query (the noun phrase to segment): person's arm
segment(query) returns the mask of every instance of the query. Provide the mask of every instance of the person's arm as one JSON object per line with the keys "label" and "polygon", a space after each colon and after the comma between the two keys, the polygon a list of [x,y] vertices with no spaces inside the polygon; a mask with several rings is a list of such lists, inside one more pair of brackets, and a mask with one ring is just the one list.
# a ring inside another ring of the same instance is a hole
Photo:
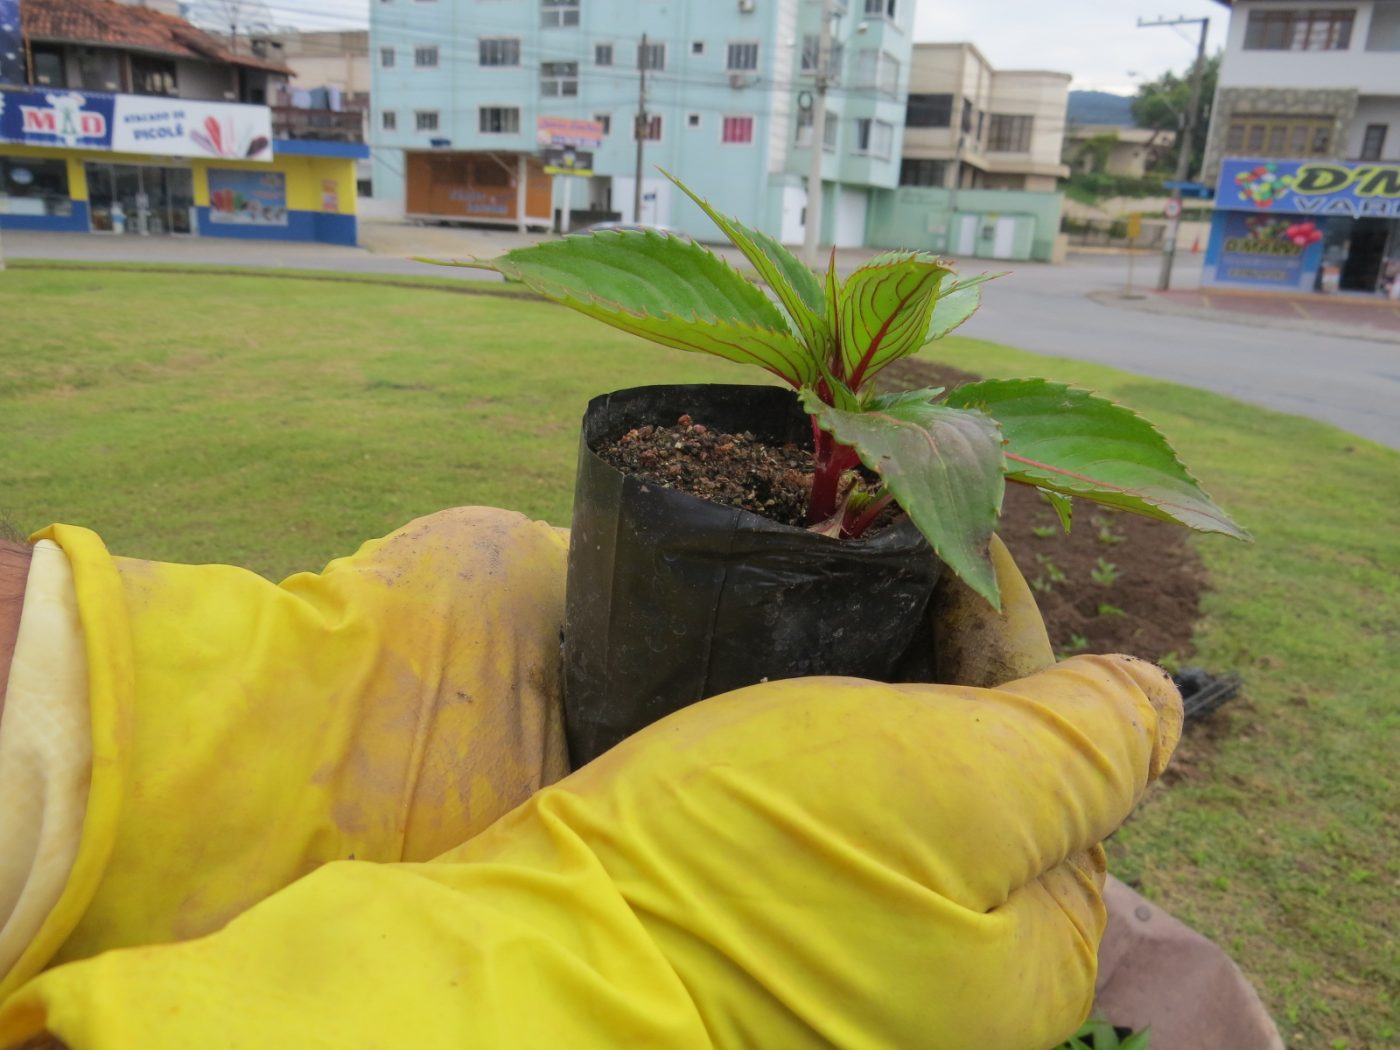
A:
{"label": "person's arm", "polygon": [[0,541],[0,716],[2,716],[9,673],[18,631],[32,548],[22,544]]}

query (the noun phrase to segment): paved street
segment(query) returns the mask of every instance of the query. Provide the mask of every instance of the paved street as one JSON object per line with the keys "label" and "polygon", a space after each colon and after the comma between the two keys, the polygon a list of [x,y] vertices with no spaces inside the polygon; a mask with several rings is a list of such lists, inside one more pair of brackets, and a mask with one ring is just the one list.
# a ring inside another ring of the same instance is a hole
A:
{"label": "paved street", "polygon": [[[1400,443],[1400,343],[1329,334],[1329,320],[1237,316],[1223,321],[1206,308],[1178,314],[1150,312],[1142,308],[1173,307],[1155,299],[1124,301],[1115,294],[1123,288],[1128,261],[1120,255],[1074,255],[1065,265],[1021,264],[1013,274],[987,287],[985,308],[962,330],[967,334],[1039,352],[1100,363],[1219,392],[1255,404],[1322,420],[1397,449]],[[3,234],[7,257],[254,265],[490,280],[494,275],[415,263],[410,256],[452,257],[489,256],[535,239],[513,233],[366,222],[361,235],[370,250],[307,244],[198,239],[119,238],[74,234]],[[1158,270],[1156,257],[1141,257],[1136,262],[1136,287],[1150,286]],[[1178,267],[1177,288],[1194,288],[1199,257],[1186,256]],[[842,253],[842,269],[859,264],[860,253]],[[977,261],[964,268],[971,273],[996,265]]]}

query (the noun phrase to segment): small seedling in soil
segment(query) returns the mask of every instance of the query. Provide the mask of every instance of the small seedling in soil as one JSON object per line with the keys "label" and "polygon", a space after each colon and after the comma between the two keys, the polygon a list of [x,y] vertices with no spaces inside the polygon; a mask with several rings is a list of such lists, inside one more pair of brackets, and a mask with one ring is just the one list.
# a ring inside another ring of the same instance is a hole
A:
{"label": "small seedling in soil", "polygon": [[1067,582],[1068,578],[1061,568],[1055,563],[1052,557],[1037,553],[1036,558],[1050,582],[1054,584],[1059,584]]}
{"label": "small seedling in soil", "polygon": [[724,214],[672,177],[746,257],[775,298],[700,244],[648,230],[618,230],[554,240],[463,265],[493,270],[551,300],[656,343],[757,366],[794,388],[811,420],[810,482],[805,519],[808,528],[836,538],[859,538],[894,504],[906,512],[947,566],[995,606],[1001,603],[988,551],[1008,480],[1040,488],[1068,530],[1072,496],[1198,529],[1248,537],[1204,492],[1160,433],[1141,416],[1091,392],[1042,379],[986,380],[957,387],[881,394],[873,382],[882,369],[959,327],[980,306],[981,284],[999,274],[959,277],[948,261],[923,251],[892,251],[878,255],[841,280],[833,251],[825,276],[818,276],[770,236]]}
{"label": "small seedling in soil", "polygon": [[1036,537],[1044,539],[1053,537],[1059,530],[1054,526],[1037,525],[1039,526],[1033,526],[1031,530]]}
{"label": "small seedling in soil", "polygon": [[1125,615],[1124,609],[1108,603],[1099,603],[1097,607],[1097,615],[1101,617],[1120,617]]}
{"label": "small seedling in soil", "polygon": [[1081,634],[1076,633],[1071,635],[1070,639],[1057,655],[1057,657],[1062,659],[1071,654],[1087,650],[1089,643],[1087,637]]}
{"label": "small seedling in soil", "polygon": [[1182,665],[1180,656],[1174,650],[1161,656],[1156,662],[1160,666],[1170,674],[1174,674],[1180,671]]}
{"label": "small seedling in soil", "polygon": [[1097,560],[1095,568],[1090,573],[1091,578],[1094,582],[1103,586],[1110,586],[1118,579],[1119,571],[1115,563],[1110,562],[1100,556]]}
{"label": "small seedling in soil", "polygon": [[1053,1050],[1149,1050],[1150,1044],[1149,1030],[1134,1032],[1120,1037],[1114,1026],[1104,1021],[1089,1020],[1066,1042]]}

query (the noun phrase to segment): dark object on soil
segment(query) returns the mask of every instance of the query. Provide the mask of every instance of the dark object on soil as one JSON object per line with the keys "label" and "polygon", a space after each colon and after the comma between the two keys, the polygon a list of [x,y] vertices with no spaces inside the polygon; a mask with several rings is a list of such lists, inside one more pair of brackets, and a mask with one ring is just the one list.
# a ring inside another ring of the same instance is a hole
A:
{"label": "dark object on soil", "polygon": [[672,422],[685,414],[712,430],[752,434],[772,448],[810,449],[810,421],[791,392],[774,386],[697,385],[645,387],[603,395],[590,402],[583,424],[569,557],[564,642],[565,711],[571,761],[575,769],[647,725],[699,699],[758,682],[810,675],[850,675],[889,681],[928,680],[932,665],[932,634],[927,615],[930,595],[943,567],[908,518],[860,540],[837,540],[625,475],[598,456],[597,448],[643,426]]}
{"label": "dark object on soil", "polygon": [[1173,674],[1173,680],[1182,694],[1185,720],[1189,723],[1207,715],[1238,694],[1243,682],[1238,674],[1228,674],[1217,678],[1199,667],[1186,667]]}

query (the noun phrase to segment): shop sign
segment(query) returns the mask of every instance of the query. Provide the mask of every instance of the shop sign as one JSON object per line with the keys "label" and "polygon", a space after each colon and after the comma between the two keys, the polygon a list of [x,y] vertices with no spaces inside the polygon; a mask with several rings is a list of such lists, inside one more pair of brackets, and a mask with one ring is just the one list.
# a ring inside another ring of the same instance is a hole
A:
{"label": "shop sign", "polygon": [[0,92],[0,141],[39,146],[57,146],[167,156],[272,161],[271,114],[267,107],[219,102],[58,90],[52,91]]}
{"label": "shop sign", "polygon": [[284,227],[288,225],[285,179],[284,173],[252,170],[211,169],[207,172],[210,204],[210,221],[214,223],[235,225]]}
{"label": "shop sign", "polygon": [[537,118],[536,127],[536,139],[539,147],[553,147],[596,148],[601,145],[603,137],[603,126],[601,122],[581,119],[542,116]]}
{"label": "shop sign", "polygon": [[553,175],[592,176],[593,163],[594,155],[592,151],[578,150],[572,147],[548,147],[543,152],[544,173]]}
{"label": "shop sign", "polygon": [[1319,261],[1323,234],[1315,221],[1287,215],[1262,215],[1243,212],[1231,212],[1223,215],[1223,244],[1214,279],[1219,282],[1284,287],[1295,289],[1307,287]]}
{"label": "shop sign", "polygon": [[1339,215],[1355,217],[1400,217],[1400,163],[1356,161],[1258,160],[1231,158],[1222,163],[1216,199],[1216,208],[1236,211],[1275,212],[1322,216]]}

